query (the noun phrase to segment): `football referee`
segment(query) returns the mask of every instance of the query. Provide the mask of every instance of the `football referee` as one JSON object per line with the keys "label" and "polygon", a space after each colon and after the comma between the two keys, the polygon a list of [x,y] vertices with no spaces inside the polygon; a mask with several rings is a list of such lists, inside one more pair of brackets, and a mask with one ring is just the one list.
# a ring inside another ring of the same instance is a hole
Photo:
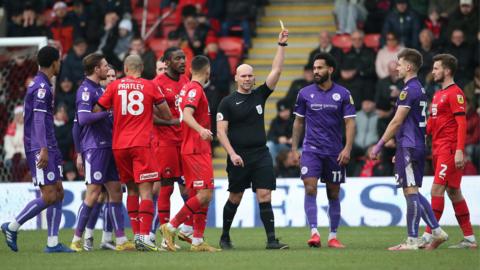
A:
{"label": "football referee", "polygon": [[222,249],[229,249],[233,248],[229,233],[232,222],[245,190],[251,187],[256,194],[259,205],[261,219],[264,225],[267,236],[267,249],[287,249],[288,245],[282,243],[275,237],[274,218],[271,203],[271,193],[276,187],[272,158],[266,145],[266,135],[264,125],[264,111],[265,103],[275,87],[279,79],[283,65],[288,36],[288,30],[284,29],[279,33],[278,46],[273,62],[271,71],[267,77],[266,82],[254,90],[255,78],[252,67],[246,64],[240,65],[236,71],[235,80],[238,86],[236,91],[223,99],[219,106],[217,116],[217,135],[220,142],[227,152],[227,169],[229,185],[229,198],[224,206],[223,217],[223,232],[219,243]]}

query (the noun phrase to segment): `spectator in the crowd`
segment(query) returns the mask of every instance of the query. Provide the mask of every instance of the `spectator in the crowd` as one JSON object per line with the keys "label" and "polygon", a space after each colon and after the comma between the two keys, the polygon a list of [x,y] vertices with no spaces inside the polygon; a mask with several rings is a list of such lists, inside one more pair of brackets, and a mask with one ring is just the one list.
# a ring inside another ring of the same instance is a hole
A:
{"label": "spectator in the crowd", "polygon": [[159,57],[156,63],[156,74],[157,76],[162,74],[166,72],[167,68],[167,66],[165,62],[163,57]]}
{"label": "spectator in the crowd", "polygon": [[133,37],[130,43],[130,49],[129,54],[134,54],[138,55],[143,59],[144,69],[142,74],[142,78],[148,79],[150,80],[154,78],[156,73],[155,71],[156,63],[156,56],[154,52],[149,48],[145,44],[144,40],[140,37]]}
{"label": "spectator in the crowd", "polygon": [[251,48],[251,38],[250,21],[255,19],[257,10],[256,7],[256,0],[225,0],[225,18],[222,23],[221,28],[221,34],[228,37],[231,26],[240,26],[242,29],[242,35],[246,49]]}
{"label": "spectator in the crowd", "polygon": [[390,0],[369,0],[364,2],[364,5],[368,13],[367,18],[364,25],[364,29],[365,33],[381,33],[384,24],[385,18],[388,13],[390,9]]}
{"label": "spectator in the crowd", "polygon": [[367,16],[367,11],[363,5],[363,1],[335,0],[335,7],[334,14],[335,14],[338,26],[337,27],[337,34],[350,34],[357,29],[357,23],[360,21],[364,22]]}
{"label": "spectator in the crowd", "polygon": [[24,141],[23,139],[24,129],[23,106],[17,106],[14,110],[14,117],[13,122],[10,123],[7,129],[7,131],[4,137],[4,149],[5,153],[4,160],[4,164],[7,169],[12,175],[12,181],[22,181],[26,172],[28,169],[28,165],[26,162],[26,157],[24,147]]}
{"label": "spectator in the crowd", "polygon": [[189,47],[193,50],[194,55],[198,55],[203,54],[206,46],[207,37],[215,36],[214,32],[210,30],[208,26],[204,24],[200,24],[197,18],[197,14],[195,8],[191,6],[186,6],[183,10],[182,14],[183,20],[182,25],[176,30],[181,40],[188,42]]}
{"label": "spectator in the crowd", "polygon": [[[118,41],[120,32],[119,27],[119,16],[113,12],[106,15],[103,20],[103,34],[100,38],[99,46],[97,50],[105,55],[107,62],[111,64],[118,70],[123,69],[123,59],[126,57],[123,54],[123,58],[119,58],[114,51]],[[128,46],[127,52],[129,48]],[[123,27],[126,28],[127,26]]]}
{"label": "spectator in the crowd", "polygon": [[63,52],[68,52],[72,46],[75,39],[82,38],[80,23],[77,18],[73,13],[69,12],[65,3],[60,1],[55,3],[53,10],[55,14],[54,20],[52,22],[49,27],[52,35],[51,38],[57,41],[61,44]]}
{"label": "spectator in the crowd", "polygon": [[429,0],[408,0],[410,7],[410,8],[416,13],[420,20],[425,20],[423,19],[427,18],[429,5]]}
{"label": "spectator in the crowd", "polygon": [[62,78],[66,77],[74,83],[74,87],[79,86],[84,77],[83,66],[82,61],[83,57],[87,54],[87,43],[83,38],[79,38],[74,41],[72,49],[68,52],[62,64],[62,68],[60,77]]}
{"label": "spectator in the crowd", "polygon": [[63,171],[64,175],[63,176],[66,182],[67,181],[72,181],[79,180],[78,177],[78,175],[74,164],[72,161],[68,161],[64,163],[63,167]]}
{"label": "spectator in the crowd", "polygon": [[[230,72],[230,67],[227,56],[225,54],[219,47],[216,38],[212,38],[210,39],[206,48],[205,55],[210,59],[211,73],[210,80],[208,86],[205,87],[205,91],[208,101],[210,110],[210,114],[212,123],[216,123],[217,108],[223,98],[229,94],[230,86],[231,81],[232,83],[232,76]],[[216,135],[216,125],[212,125],[212,133]]]}
{"label": "spectator in the crowd", "polygon": [[[123,69],[123,61],[129,52],[131,43],[134,35],[133,32],[133,25],[130,19],[122,19],[118,24],[110,28],[110,30],[106,31],[102,39],[101,44],[101,49],[106,56],[107,61],[119,69]],[[112,17],[112,21],[108,23],[109,27],[112,23],[115,23],[115,17]]]}
{"label": "spectator in the crowd", "polygon": [[423,60],[423,64],[420,68],[418,72],[418,77],[423,84],[427,81],[427,77],[431,77],[431,73],[433,65],[433,56],[439,52],[434,47],[434,42],[433,44],[434,38],[433,33],[428,29],[423,29],[419,35],[420,44],[419,52],[421,53]]}
{"label": "spectator in the crowd", "polygon": [[286,95],[283,99],[284,101],[287,105],[293,111],[299,91],[304,87],[312,83],[313,81],[313,73],[312,66],[308,65],[304,66],[303,76],[302,78],[296,79],[292,82]]}
{"label": "spectator in the crowd", "polygon": [[377,113],[379,118],[377,127],[378,127],[377,134],[383,134],[386,128],[392,117],[393,109],[395,103],[397,98],[398,97],[403,86],[403,81],[398,78],[398,73],[396,70],[396,66],[397,66],[395,61],[391,61],[388,65],[388,70],[389,76],[385,78],[379,80],[376,85],[375,101],[376,105]]}
{"label": "spectator in the crowd", "polygon": [[449,15],[453,13],[458,7],[459,5],[459,1],[457,0],[429,0],[429,9],[436,9],[441,17],[447,19],[448,19]]}
{"label": "spectator in the crowd", "polygon": [[386,41],[385,45],[378,51],[375,66],[376,73],[379,79],[383,79],[389,75],[388,66],[391,61],[396,61],[398,53],[405,48],[399,44],[398,35],[394,32],[390,32],[385,35]]}
{"label": "spectator in the crowd", "polygon": [[291,139],[292,134],[293,122],[292,112],[290,108],[282,99],[277,102],[277,114],[270,124],[270,128],[267,135],[267,145],[273,161],[275,164],[275,159],[279,152],[283,150],[287,150],[291,148]]}
{"label": "spectator in the crowd", "polygon": [[[24,7],[27,9],[22,9],[22,7],[12,7],[12,9],[7,9],[6,12],[7,20],[6,27],[6,37],[16,37],[39,36],[46,36],[50,35],[50,30],[45,26],[45,22],[42,18],[44,17],[38,15],[37,11],[30,7]],[[7,3],[4,4],[7,5]]]}
{"label": "spectator in the crowd", "polygon": [[465,36],[465,41],[471,45],[475,42],[477,38],[477,34],[479,30],[479,12],[478,8],[474,8],[473,0],[460,0],[460,5],[448,18],[447,35],[451,35],[453,31],[457,29],[461,29]]}
{"label": "spectator in the crowd", "polygon": [[62,155],[63,160],[66,161],[71,160],[70,153],[72,149],[73,143],[72,132],[71,132],[73,124],[69,123],[66,104],[59,104],[56,109],[54,117],[54,127],[55,135],[59,149]]}
{"label": "spectator in the crowd", "polygon": [[362,30],[358,30],[351,33],[352,46],[350,50],[344,55],[342,61],[347,62],[351,62],[355,63],[356,72],[359,76],[365,83],[369,85],[373,85],[376,81],[375,64],[375,53],[372,49],[368,48],[364,45],[364,34]]}
{"label": "spectator in the crowd", "polygon": [[339,84],[343,86],[349,90],[354,101],[354,105],[356,110],[360,110],[363,100],[369,99],[372,100],[375,94],[375,89],[373,84],[369,82],[362,79],[356,69],[356,63],[349,61],[344,61],[340,67],[340,78],[338,81]]}
{"label": "spectator in the crowd", "polygon": [[354,147],[358,148],[364,155],[368,147],[378,141],[378,134],[377,130],[378,116],[375,111],[375,104],[373,100],[369,99],[365,99],[361,104],[361,110],[357,112],[356,119],[356,133],[354,141]]}
{"label": "spectator in the crowd", "polygon": [[70,78],[66,76],[60,76],[59,82],[55,95],[55,104],[63,104],[66,108],[69,121],[71,121],[74,119],[76,108],[76,88]]}
{"label": "spectator in the crowd", "polygon": [[96,1],[92,1],[93,7],[97,12],[103,16],[107,14],[116,13],[119,18],[131,18],[132,10],[131,0],[96,0]]}
{"label": "spectator in the crowd", "polygon": [[418,35],[420,31],[420,23],[418,18],[416,14],[412,11],[408,9],[408,4],[407,0],[396,0],[394,9],[387,15],[383,28],[382,32],[381,43],[383,46],[386,42],[386,39],[389,32],[394,32],[398,34],[399,40],[398,38],[399,43],[406,47],[418,48]]}
{"label": "spectator in the crowd", "polygon": [[473,77],[475,64],[475,61],[478,61],[478,57],[477,53],[473,47],[465,41],[465,36],[463,30],[457,29],[452,32],[451,36],[450,41],[444,48],[444,52],[451,54],[457,58],[458,62],[458,69],[455,76],[455,81],[459,86],[463,88]]}
{"label": "spectator in the crowd", "polygon": [[429,11],[428,18],[424,20],[424,23],[425,27],[431,31],[435,40],[439,40],[441,38],[446,27],[446,19],[441,17],[440,16],[436,8],[433,8]]}
{"label": "spectator in the crowd", "polygon": [[480,115],[476,111],[475,107],[471,101],[467,99],[467,116],[466,114],[467,122],[467,132],[465,143],[465,152],[466,154],[474,164],[479,171],[480,169],[480,155],[479,157],[480,151]]}
{"label": "spectator in the crowd", "polygon": [[[330,53],[336,59],[337,63],[341,63],[343,54],[342,50],[338,48],[333,46],[331,42],[331,36],[329,32],[327,31],[322,31],[319,35],[319,45],[317,48],[310,52],[309,56],[308,65],[313,67],[314,58],[318,53],[323,52]],[[338,76],[337,72],[334,73]]]}
{"label": "spectator in the crowd", "polygon": [[464,91],[467,100],[472,104],[474,108],[476,108],[478,114],[480,114],[480,66],[475,67],[475,72],[473,80],[468,84],[465,86]]}
{"label": "spectator in the crowd", "polygon": [[288,150],[282,150],[280,152],[275,159],[277,164],[275,168],[276,177],[281,178],[298,178],[300,175],[300,165],[298,159],[295,158],[293,152]]}
{"label": "spectator in the crowd", "polygon": [[9,100],[23,99],[26,93],[27,88],[29,83],[27,83],[28,79],[34,77],[37,72],[38,68],[37,64],[31,59],[27,55],[28,51],[14,51],[12,56],[13,62],[11,67],[9,67],[10,72],[5,76],[5,88],[8,89],[6,98]]}

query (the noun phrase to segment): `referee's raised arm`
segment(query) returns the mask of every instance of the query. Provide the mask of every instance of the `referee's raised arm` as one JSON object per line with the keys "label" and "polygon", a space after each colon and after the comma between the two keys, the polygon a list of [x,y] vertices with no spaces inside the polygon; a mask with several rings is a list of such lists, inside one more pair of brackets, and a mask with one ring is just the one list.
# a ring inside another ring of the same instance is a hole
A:
{"label": "referee's raised arm", "polygon": [[287,45],[288,37],[288,30],[286,29],[282,29],[282,30],[279,34],[277,51],[273,60],[271,72],[269,74],[266,79],[266,85],[267,85],[269,89],[274,90],[278,81],[279,81],[280,76],[283,66],[285,55],[285,48],[288,44]]}

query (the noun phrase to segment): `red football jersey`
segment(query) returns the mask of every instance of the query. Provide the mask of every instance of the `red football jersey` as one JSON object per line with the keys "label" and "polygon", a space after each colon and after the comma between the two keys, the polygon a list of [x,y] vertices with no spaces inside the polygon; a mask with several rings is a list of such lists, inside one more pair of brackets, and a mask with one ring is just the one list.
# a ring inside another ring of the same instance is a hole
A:
{"label": "red football jersey", "polygon": [[[179,118],[180,114],[177,102],[180,92],[184,85],[188,83],[189,79],[185,75],[181,75],[178,81],[176,81],[171,78],[165,73],[158,76],[153,80],[156,85],[160,88],[170,109],[173,118]],[[165,146],[177,144],[180,144],[182,140],[181,127],[179,126],[164,126],[154,125],[154,136],[158,141],[160,146]]]}
{"label": "red football jersey", "polygon": [[[195,109],[193,116],[198,123],[198,124],[207,129],[211,129],[209,106],[205,93],[201,84],[195,81],[193,81],[186,84],[181,91],[179,101],[182,112],[185,107],[191,107]],[[198,132],[188,126],[186,123],[182,122],[182,128],[183,138],[181,150],[181,154],[198,154],[211,153],[210,141],[203,140]]]}
{"label": "red football jersey", "polygon": [[140,146],[149,146],[151,137],[153,130],[153,106],[161,103],[165,101],[162,92],[151,81],[140,78],[128,77],[113,81],[108,87],[105,92],[98,101],[99,105],[106,109],[113,109],[114,116],[112,149],[122,149]]}
{"label": "red football jersey", "polygon": [[428,122],[428,130],[431,130],[432,134],[432,146],[434,155],[448,154],[452,154],[455,152],[457,145],[457,134],[458,126],[455,119],[456,115],[466,114],[466,105],[464,93],[455,83],[450,86],[435,93],[432,101],[431,112]]}

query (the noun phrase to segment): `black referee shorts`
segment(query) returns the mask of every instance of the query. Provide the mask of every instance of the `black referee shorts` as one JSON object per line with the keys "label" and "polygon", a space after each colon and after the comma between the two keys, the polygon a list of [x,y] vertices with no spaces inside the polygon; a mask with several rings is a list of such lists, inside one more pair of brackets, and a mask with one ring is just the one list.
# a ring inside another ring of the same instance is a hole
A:
{"label": "black referee shorts", "polygon": [[244,162],[244,167],[234,166],[229,157],[227,160],[227,169],[229,185],[228,192],[239,193],[251,187],[254,192],[258,189],[276,190],[276,179],[274,173],[273,163],[267,147],[263,148],[246,151],[236,152],[240,155]]}

